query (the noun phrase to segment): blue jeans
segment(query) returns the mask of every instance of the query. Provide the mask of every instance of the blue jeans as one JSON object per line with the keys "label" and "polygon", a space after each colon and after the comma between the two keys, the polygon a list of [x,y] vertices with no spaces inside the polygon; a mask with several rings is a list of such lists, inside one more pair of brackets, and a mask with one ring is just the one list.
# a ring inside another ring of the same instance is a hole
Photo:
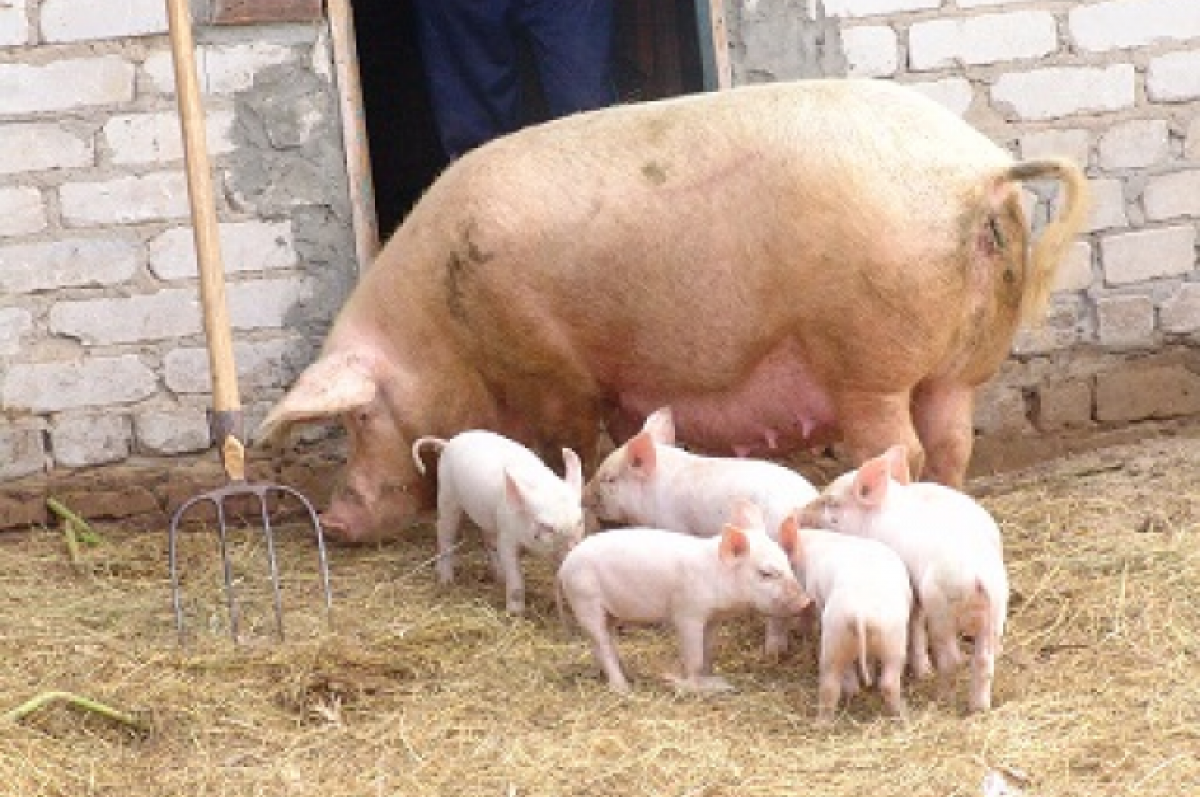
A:
{"label": "blue jeans", "polygon": [[454,159],[492,138],[517,130],[523,119],[519,55],[522,37],[528,37],[549,115],[555,117],[612,104],[616,99],[612,62],[613,0],[414,0],[419,42],[429,81],[431,98],[439,136],[448,157]]}

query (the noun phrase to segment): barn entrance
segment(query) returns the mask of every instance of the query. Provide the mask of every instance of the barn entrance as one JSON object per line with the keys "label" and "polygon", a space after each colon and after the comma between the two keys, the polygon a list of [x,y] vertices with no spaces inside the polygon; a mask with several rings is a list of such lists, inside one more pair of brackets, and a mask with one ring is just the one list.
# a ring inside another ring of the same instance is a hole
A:
{"label": "barn entrance", "polygon": [[[385,240],[446,164],[436,138],[424,72],[417,45],[412,4],[407,0],[353,0],[356,41],[380,237]],[[700,22],[707,26],[708,0],[618,0],[614,52],[619,97],[622,102],[635,102],[699,91],[706,85],[704,58],[696,7],[701,3]],[[530,69],[526,90],[536,99],[537,83]],[[529,123],[542,120],[534,100]]]}

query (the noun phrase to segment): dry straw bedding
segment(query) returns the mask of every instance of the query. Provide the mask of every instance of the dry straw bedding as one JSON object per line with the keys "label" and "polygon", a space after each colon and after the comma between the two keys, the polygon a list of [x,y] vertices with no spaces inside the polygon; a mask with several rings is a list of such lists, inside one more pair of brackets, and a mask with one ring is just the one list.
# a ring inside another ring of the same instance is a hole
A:
{"label": "dry straw bedding", "polygon": [[140,733],[67,705],[52,705],[17,723],[0,722],[0,794],[9,795],[606,795],[979,795],[981,779],[992,768],[1024,773],[1023,793],[1034,795],[1200,795],[1200,607],[1198,441],[1181,439],[1101,452],[973,486],[1001,523],[1015,595],[991,713],[965,716],[965,678],[953,704],[937,702],[926,684],[910,686],[911,722],[883,718],[874,693],[855,699],[831,729],[815,727],[815,656],[808,644],[776,664],[763,659],[761,621],[731,622],[721,629],[717,668],[739,687],[735,694],[705,697],[674,694],[658,676],[674,664],[674,639],[664,629],[627,630],[618,641],[636,688],[628,698],[608,693],[582,637],[559,626],[543,563],[527,560],[532,610],[525,620],[504,616],[500,591],[488,578],[476,537],[468,535],[459,583],[445,590],[433,586],[431,528],[421,528],[397,545],[331,551],[336,605],[332,630],[327,630],[316,594],[314,548],[297,527],[283,536],[288,641],[270,638],[259,540],[239,534],[235,547],[248,641],[236,647],[226,639],[217,555],[210,535],[189,532],[183,546],[191,645],[176,646],[165,563],[165,533],[132,533],[101,526],[102,541],[84,551],[86,573],[71,567],[61,535],[52,528],[0,536],[0,713],[42,691],[70,690],[132,713],[150,728]]}

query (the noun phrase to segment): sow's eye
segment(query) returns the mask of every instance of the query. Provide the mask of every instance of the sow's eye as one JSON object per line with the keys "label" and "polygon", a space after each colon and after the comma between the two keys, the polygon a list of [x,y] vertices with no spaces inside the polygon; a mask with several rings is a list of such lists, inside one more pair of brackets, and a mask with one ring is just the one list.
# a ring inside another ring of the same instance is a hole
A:
{"label": "sow's eye", "polygon": [[761,579],[769,581],[779,579],[781,574],[777,570],[769,568],[760,568],[758,572]]}

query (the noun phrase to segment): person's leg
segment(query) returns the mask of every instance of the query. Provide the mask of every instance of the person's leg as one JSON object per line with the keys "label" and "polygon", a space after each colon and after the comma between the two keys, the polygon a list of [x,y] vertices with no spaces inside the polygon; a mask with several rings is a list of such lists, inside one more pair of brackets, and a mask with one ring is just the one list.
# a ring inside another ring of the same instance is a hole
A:
{"label": "person's leg", "polygon": [[520,99],[515,42],[512,38],[510,12],[511,0],[414,0],[419,44],[426,70],[439,137],[448,157],[454,159],[492,138],[515,130],[519,122]]}
{"label": "person's leg", "polygon": [[614,0],[519,0],[518,22],[529,35],[549,113],[554,117],[613,104],[617,98],[614,77],[613,60]]}

